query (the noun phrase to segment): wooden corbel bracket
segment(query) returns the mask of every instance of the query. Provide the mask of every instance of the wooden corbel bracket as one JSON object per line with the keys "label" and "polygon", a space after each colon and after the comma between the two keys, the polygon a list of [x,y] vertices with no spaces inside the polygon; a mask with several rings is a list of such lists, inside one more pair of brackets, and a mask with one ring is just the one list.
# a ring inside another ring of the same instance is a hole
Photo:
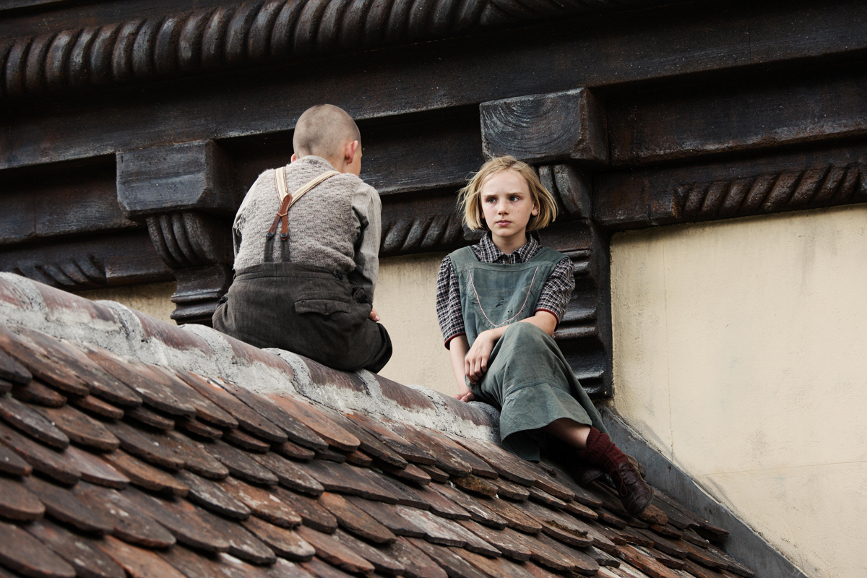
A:
{"label": "wooden corbel bracket", "polygon": [[171,270],[178,282],[177,289],[171,299],[177,306],[171,317],[179,322],[210,324],[211,315],[231,282],[231,219],[240,200],[233,185],[230,159],[215,142],[205,142],[161,146],[117,153],[117,180],[118,202],[127,218],[146,222],[151,240],[159,256]]}

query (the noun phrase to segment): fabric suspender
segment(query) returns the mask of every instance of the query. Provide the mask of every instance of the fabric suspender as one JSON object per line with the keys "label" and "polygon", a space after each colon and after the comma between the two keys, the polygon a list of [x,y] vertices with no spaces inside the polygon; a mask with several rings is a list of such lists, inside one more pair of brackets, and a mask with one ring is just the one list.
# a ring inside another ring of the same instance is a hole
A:
{"label": "fabric suspender", "polygon": [[288,241],[288,209],[304,195],[315,187],[331,177],[340,174],[339,172],[334,170],[323,173],[296,190],[291,194],[288,193],[286,178],[286,166],[276,169],[276,175],[275,175],[277,186],[278,194],[281,200],[281,204],[277,214],[266,236],[267,240],[271,238],[275,235],[278,226],[282,219],[281,232],[281,241]]}

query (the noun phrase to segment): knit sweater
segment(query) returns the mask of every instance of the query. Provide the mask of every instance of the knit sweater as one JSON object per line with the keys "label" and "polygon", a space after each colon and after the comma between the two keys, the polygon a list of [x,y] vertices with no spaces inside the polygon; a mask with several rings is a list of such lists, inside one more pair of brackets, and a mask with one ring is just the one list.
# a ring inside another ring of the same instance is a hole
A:
{"label": "knit sweater", "polygon": [[[288,216],[289,242],[282,243],[278,233],[273,242],[273,261],[283,260],[338,271],[347,275],[351,283],[365,289],[372,300],[378,273],[378,254],[381,231],[381,202],[377,191],[353,174],[341,173],[328,179],[308,192],[289,209]],[[233,226],[233,235],[235,255],[234,269],[237,271],[264,262],[266,234],[279,209],[280,201],[276,183],[276,170],[270,169],[261,174],[246,195],[236,215]],[[334,170],[330,163],[320,157],[308,155],[286,167],[287,190],[291,193],[324,172]]]}

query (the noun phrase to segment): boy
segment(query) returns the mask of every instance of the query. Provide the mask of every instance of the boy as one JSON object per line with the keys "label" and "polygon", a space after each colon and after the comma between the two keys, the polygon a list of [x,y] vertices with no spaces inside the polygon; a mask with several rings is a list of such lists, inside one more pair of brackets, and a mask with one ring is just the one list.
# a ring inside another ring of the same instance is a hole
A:
{"label": "boy", "polygon": [[349,114],[333,105],[317,105],[304,112],[298,120],[293,137],[294,153],[289,166],[265,171],[251,187],[237,213],[233,226],[235,279],[213,316],[213,328],[258,347],[274,347],[292,351],[340,370],[353,371],[364,368],[377,373],[387,362],[392,352],[390,339],[372,305],[378,270],[378,252],[380,240],[381,204],[377,191],[359,178],[361,162],[360,132]]}

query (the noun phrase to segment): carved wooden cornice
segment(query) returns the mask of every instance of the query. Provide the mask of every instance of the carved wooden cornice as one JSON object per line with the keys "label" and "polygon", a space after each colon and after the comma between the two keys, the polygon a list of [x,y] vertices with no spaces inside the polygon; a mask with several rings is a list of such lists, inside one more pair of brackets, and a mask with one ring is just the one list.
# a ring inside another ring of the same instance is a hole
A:
{"label": "carved wooden cornice", "polygon": [[867,183],[864,179],[863,166],[859,164],[843,167],[832,165],[796,170],[787,170],[748,177],[683,185],[678,189],[679,212],[684,220],[690,221],[736,217],[800,209],[823,207],[867,200]]}
{"label": "carved wooden cornice", "polygon": [[19,263],[12,271],[18,274],[33,279],[44,278],[49,285],[78,290],[85,288],[95,288],[107,285],[107,280],[105,266],[97,260],[93,254],[84,254],[71,256],[64,260],[52,262],[47,260],[39,263]]}
{"label": "carved wooden cornice", "polygon": [[618,230],[679,223],[726,219],[867,202],[867,182],[864,160],[867,156],[867,147],[849,147],[808,153],[794,153],[740,161],[631,172],[609,173],[594,180],[594,220],[609,229]]}
{"label": "carved wooden cornice", "polygon": [[388,256],[427,251],[448,249],[458,245],[463,241],[462,217],[453,211],[449,213],[439,213],[431,214],[421,213],[414,216],[399,215],[395,220],[390,220],[387,212],[383,224],[381,247],[380,251],[382,256]]}
{"label": "carved wooden cornice", "polygon": [[264,62],[317,53],[326,53],[440,38],[494,26],[565,15],[663,4],[659,0],[369,0],[255,0],[212,8],[61,31],[0,41],[0,98],[10,98],[68,87],[99,85]]}
{"label": "carved wooden cornice", "polygon": [[134,230],[116,231],[90,238],[73,238],[65,237],[54,243],[51,239],[35,244],[17,244],[5,247],[0,254],[0,271],[12,272],[49,285],[72,291],[111,287],[138,281],[159,282],[173,280],[172,272],[153,250],[151,240],[146,231]]}

